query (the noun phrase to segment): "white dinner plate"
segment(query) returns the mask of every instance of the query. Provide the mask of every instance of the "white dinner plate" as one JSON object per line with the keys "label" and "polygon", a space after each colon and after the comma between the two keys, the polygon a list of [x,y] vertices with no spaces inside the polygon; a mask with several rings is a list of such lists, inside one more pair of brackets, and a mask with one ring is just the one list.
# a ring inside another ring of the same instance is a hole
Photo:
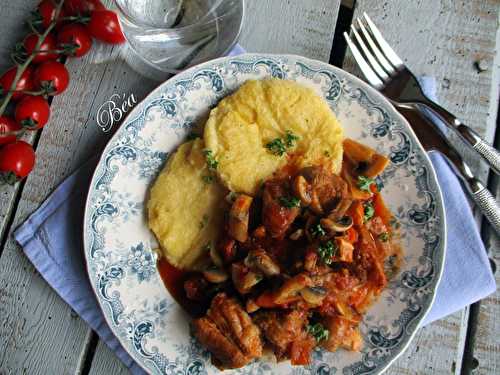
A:
{"label": "white dinner plate", "polygon": [[156,267],[155,241],[147,226],[145,201],[149,188],[168,156],[185,139],[191,128],[204,118],[220,99],[231,93],[247,80],[273,77],[294,80],[313,89],[326,100],[344,127],[345,135],[368,145],[390,158],[392,162],[382,176],[384,187],[381,193],[400,224],[404,257],[402,268],[364,317],[361,327],[364,345],[360,353],[342,350],[332,353],[320,350],[314,350],[312,365],[292,367],[289,362],[274,363],[264,360],[256,361],[241,369],[224,373],[267,374],[378,374],[388,367],[406,348],[433,301],[444,263],[445,249],[445,218],[442,198],[431,163],[407,122],[382,95],[349,73],[324,63],[297,56],[284,55],[246,54],[211,61],[182,72],[161,85],[132,110],[105,149],[92,179],[86,205],[84,228],[85,254],[90,281],[109,326],[131,357],[148,372],[154,374],[213,374],[219,372],[210,362],[209,355],[190,334],[188,316],[175,301],[164,286]]}

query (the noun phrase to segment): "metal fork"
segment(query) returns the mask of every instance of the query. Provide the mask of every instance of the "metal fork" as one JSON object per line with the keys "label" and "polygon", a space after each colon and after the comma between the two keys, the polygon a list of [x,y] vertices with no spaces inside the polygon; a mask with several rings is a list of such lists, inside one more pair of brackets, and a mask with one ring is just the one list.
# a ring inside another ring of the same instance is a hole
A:
{"label": "metal fork", "polygon": [[356,62],[369,83],[391,100],[394,105],[402,111],[412,111],[417,114],[423,115],[428,121],[411,124],[426,150],[439,151],[445,156],[455,172],[461,179],[477,205],[496,231],[500,235],[500,208],[495,198],[479,180],[475,178],[470,167],[463,160],[450,142],[435,123],[434,119],[422,108],[428,109],[434,114],[441,118],[447,126],[455,131],[475,150],[488,162],[497,175],[500,171],[500,153],[482,139],[471,129],[463,124],[450,113],[425,96],[416,78],[408,69],[383,37],[381,33],[365,12],[362,19],[357,19],[359,31],[353,26],[351,27],[356,43],[353,42],[346,32],[344,36]]}
{"label": "metal fork", "polygon": [[407,105],[413,108],[417,105],[422,105],[430,109],[433,113],[441,118],[447,127],[454,131],[474,150],[485,159],[496,174],[500,174],[500,152],[485,141],[473,130],[464,124],[452,114],[426,96],[423,92],[416,78],[405,65],[383,37],[381,33],[365,12],[362,18],[357,19],[359,31],[352,25],[351,29],[354,37],[362,53],[360,53],[346,32],[344,35],[356,61],[369,83],[390,99],[396,101],[402,106]]}

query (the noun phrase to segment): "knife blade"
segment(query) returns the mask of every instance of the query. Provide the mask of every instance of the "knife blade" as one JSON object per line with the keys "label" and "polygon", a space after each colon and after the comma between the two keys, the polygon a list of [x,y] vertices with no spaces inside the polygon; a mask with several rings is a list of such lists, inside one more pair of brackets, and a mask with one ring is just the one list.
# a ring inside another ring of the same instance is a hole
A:
{"label": "knife blade", "polygon": [[424,149],[429,152],[440,152],[445,157],[455,173],[462,181],[473,200],[498,234],[500,234],[500,207],[495,198],[489,191],[474,175],[471,169],[454,147],[441,132],[438,125],[434,124],[432,117],[427,116],[417,107],[401,106],[394,102],[392,103],[396,108],[407,120]]}

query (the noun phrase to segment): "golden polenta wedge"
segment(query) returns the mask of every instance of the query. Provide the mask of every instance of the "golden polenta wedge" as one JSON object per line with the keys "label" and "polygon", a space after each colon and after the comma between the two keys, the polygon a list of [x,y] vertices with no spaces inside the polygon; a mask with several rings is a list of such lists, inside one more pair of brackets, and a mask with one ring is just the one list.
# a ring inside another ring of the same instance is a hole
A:
{"label": "golden polenta wedge", "polygon": [[277,170],[289,162],[289,158],[293,156],[295,162],[301,167],[319,164],[328,165],[334,173],[339,173],[342,160],[342,128],[325,100],[308,88],[292,81],[273,79],[257,81],[247,81],[232,95],[224,99],[211,112],[204,131],[204,138],[207,149],[211,150],[218,163],[217,172],[222,182],[232,191],[255,195],[262,181],[269,177]]}
{"label": "golden polenta wedge", "polygon": [[205,155],[203,154],[204,146],[203,140],[199,138],[180,145],[177,150],[170,158],[151,189],[148,204],[148,212],[149,226],[156,236],[160,244],[162,252],[172,265],[185,269],[192,269],[203,254],[207,254],[206,245],[213,246],[217,238],[223,219],[223,209],[225,190],[212,175],[207,166]]}

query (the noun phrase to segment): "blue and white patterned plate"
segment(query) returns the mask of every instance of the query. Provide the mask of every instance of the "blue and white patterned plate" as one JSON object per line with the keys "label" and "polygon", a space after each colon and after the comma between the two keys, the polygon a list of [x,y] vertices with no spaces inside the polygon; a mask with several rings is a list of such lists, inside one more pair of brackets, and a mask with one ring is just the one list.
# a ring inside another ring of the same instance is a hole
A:
{"label": "blue and white patterned plate", "polygon": [[109,326],[135,361],[152,374],[211,374],[219,372],[210,362],[208,353],[190,336],[188,318],[163,285],[156,267],[155,241],[146,224],[145,202],[148,190],[169,154],[183,141],[190,130],[220,99],[234,91],[246,80],[274,77],[294,80],[313,89],[325,98],[343,125],[346,135],[367,144],[390,157],[392,163],[382,176],[386,201],[401,224],[404,263],[400,272],[365,316],[361,328],[364,340],[363,351],[358,353],[341,350],[335,353],[316,350],[312,365],[305,367],[291,367],[288,361],[277,364],[267,360],[257,361],[233,373],[258,374],[376,374],[382,372],[405,349],[432,303],[443,266],[445,243],[445,217],[441,195],[431,163],[406,121],[380,94],[352,75],[324,63],[296,56],[248,54],[240,56],[223,58],[205,63],[183,72],[161,85],[131,112],[105,149],[92,180],[86,206],[84,229],[85,254],[91,283]]}

